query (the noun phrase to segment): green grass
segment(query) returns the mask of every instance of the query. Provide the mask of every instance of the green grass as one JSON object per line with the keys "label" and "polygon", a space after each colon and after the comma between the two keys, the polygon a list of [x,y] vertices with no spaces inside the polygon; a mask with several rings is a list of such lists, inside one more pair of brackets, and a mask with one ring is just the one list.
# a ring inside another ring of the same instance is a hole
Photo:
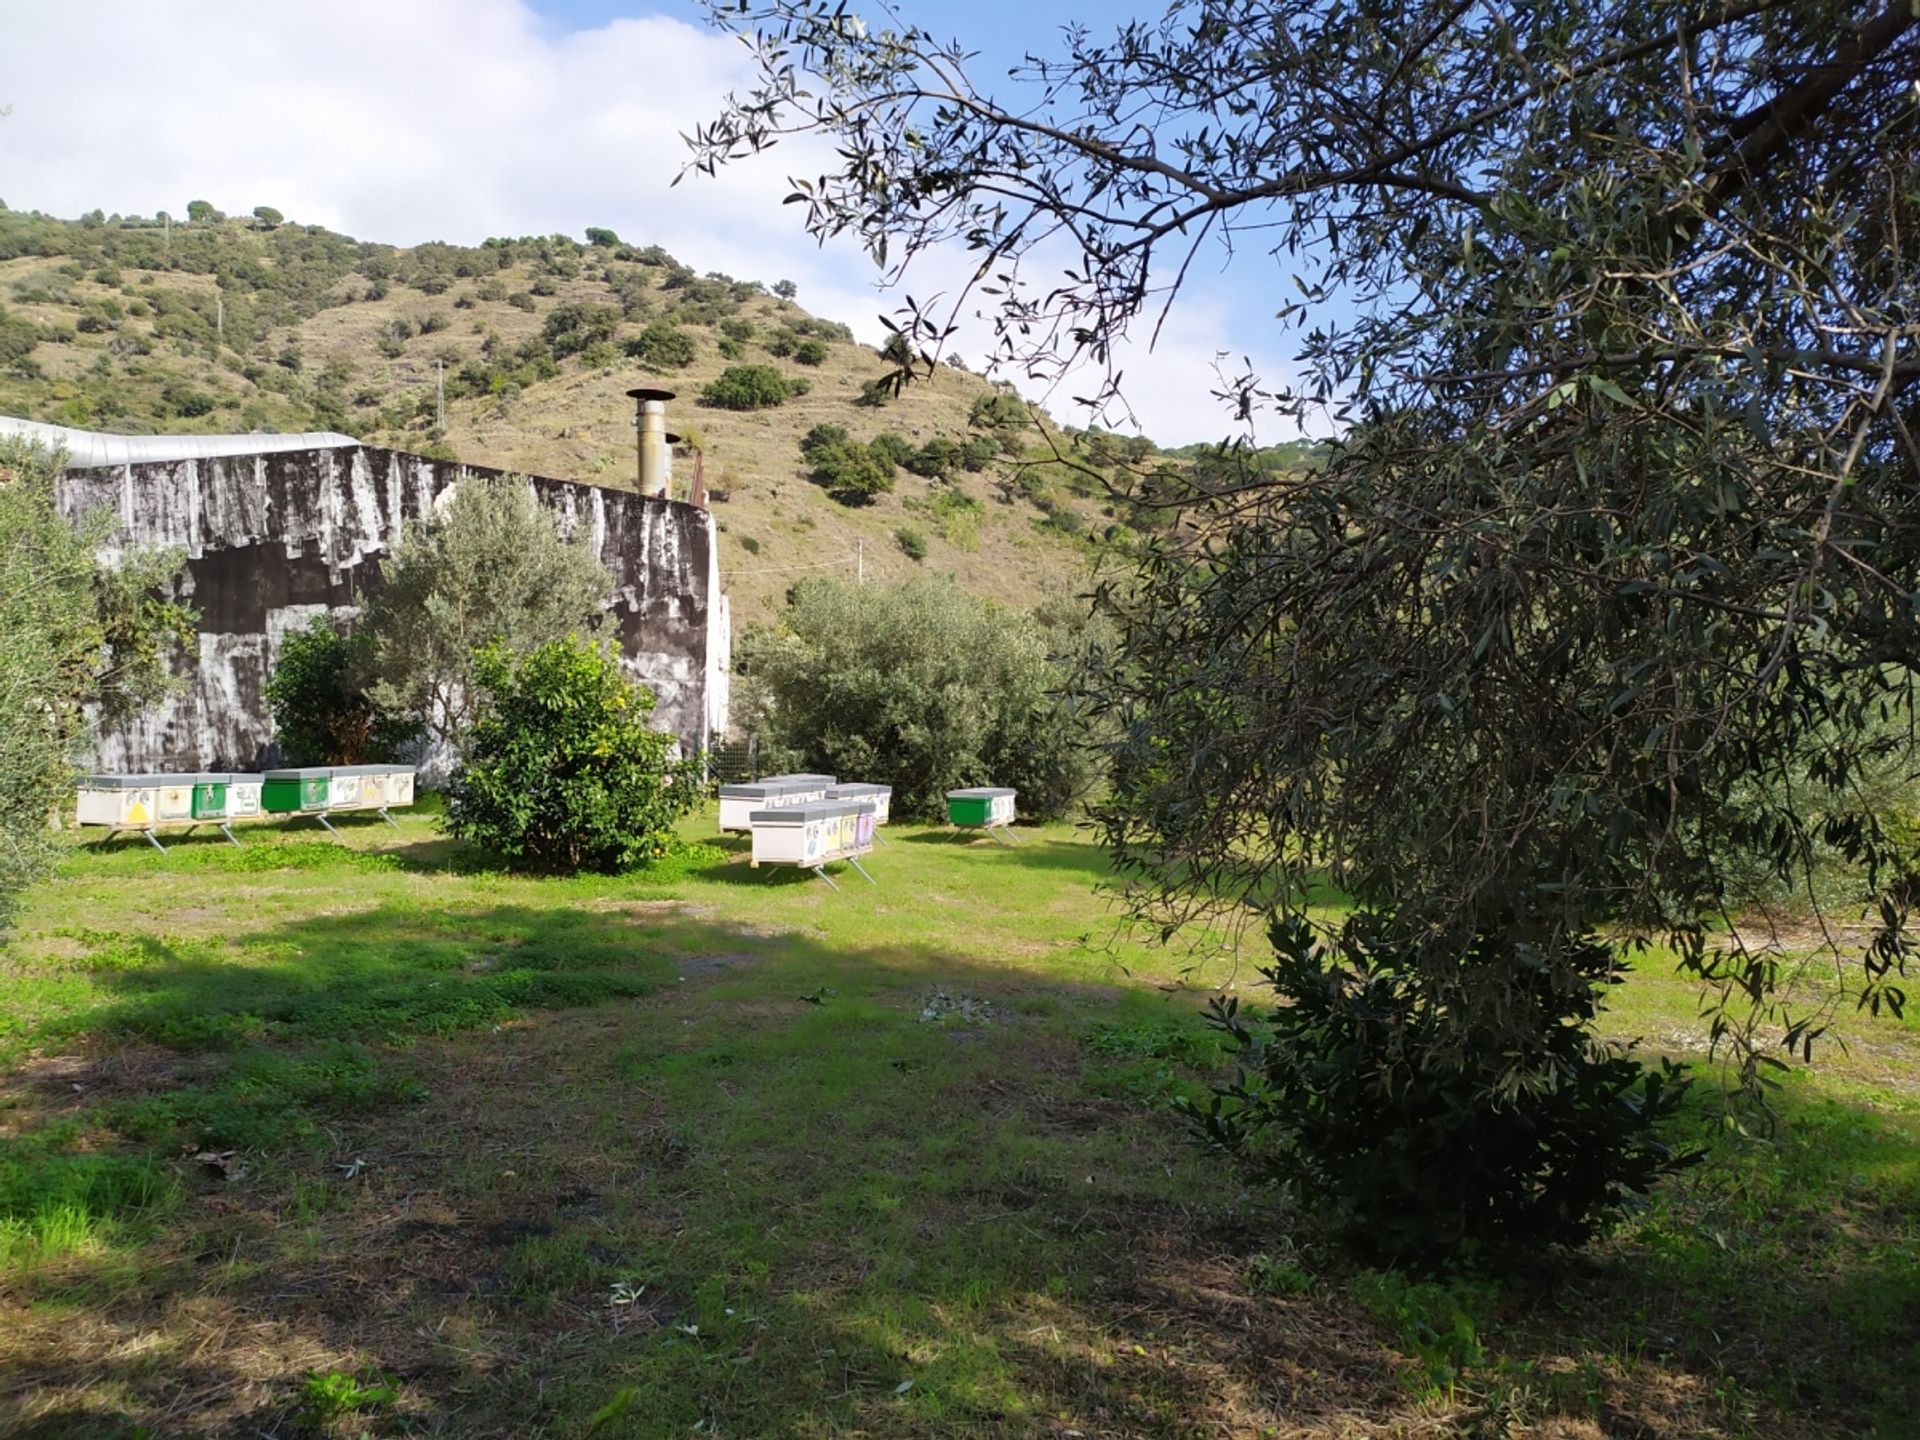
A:
{"label": "green grass", "polygon": [[[0,1349],[26,1383],[0,1389],[0,1432],[27,1434],[585,1435],[771,1435],[1337,1434],[1356,1415],[1377,1429],[1488,1435],[1561,1420],[1586,1434],[1899,1435],[1920,1396],[1920,1129],[1914,1024],[1842,1022],[1853,1050],[1784,1088],[1772,1137],[1730,1134],[1705,1086],[1687,1120],[1714,1153],[1582,1257],[1536,1278],[1436,1280],[1353,1270],[1274,1194],[1251,1194],[1188,1147],[1168,1102],[1204,1088],[1221,1055],[1197,1014],[1210,987],[1253,982],[1257,954],[1206,962],[1125,942],[1096,893],[1102,859],[1065,827],[1034,833],[1018,850],[905,827],[841,891],[704,846],[647,875],[532,881],[492,871],[410,816],[399,829],[351,824],[341,845],[268,826],[243,831],[245,849],[186,840],[167,853],[83,845],[30,901],[17,943],[0,958]],[[1703,1032],[1692,992],[1645,961],[1620,998],[1614,1028],[1684,1055]]]}

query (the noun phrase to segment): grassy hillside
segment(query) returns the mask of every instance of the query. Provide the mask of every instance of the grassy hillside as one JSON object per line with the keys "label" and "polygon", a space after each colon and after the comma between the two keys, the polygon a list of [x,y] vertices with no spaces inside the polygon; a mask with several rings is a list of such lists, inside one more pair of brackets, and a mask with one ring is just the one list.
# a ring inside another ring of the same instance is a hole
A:
{"label": "grassy hillside", "polygon": [[[921,571],[951,575],[972,592],[1023,607],[1076,590],[1094,545],[1118,520],[1098,484],[1064,466],[1022,466],[1017,451],[1043,455],[1037,431],[1014,435],[991,466],[935,480],[900,468],[892,491],[861,507],[839,504],[807,478],[798,442],[816,424],[841,424],[860,442],[890,430],[917,448],[937,436],[966,440],[973,407],[993,390],[982,378],[948,368],[881,405],[861,402],[888,364],[847,332],[758,283],[698,272],[656,247],[634,247],[600,231],[591,245],[560,236],[404,249],[357,241],[316,227],[203,217],[191,224],[93,214],[73,222],[0,208],[0,414],[129,433],[337,429],[371,442],[622,488],[634,484],[632,404],[622,392],[642,383],[676,390],[670,425],[697,441],[722,531],[722,566],[742,624],[768,617],[795,578],[862,563],[870,581]],[[773,408],[743,413],[702,406],[700,390],[732,365],[769,365],[807,392]],[[676,462],[676,493],[683,494],[695,461],[687,449]],[[1096,436],[1089,459],[1111,465],[1118,447]]]}

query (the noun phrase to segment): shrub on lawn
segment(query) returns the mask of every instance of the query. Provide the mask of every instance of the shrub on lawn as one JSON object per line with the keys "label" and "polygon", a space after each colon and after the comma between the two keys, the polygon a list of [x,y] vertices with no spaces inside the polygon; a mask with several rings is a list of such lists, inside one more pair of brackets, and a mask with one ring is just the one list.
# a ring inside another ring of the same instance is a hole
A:
{"label": "shrub on lawn", "polygon": [[926,536],[915,528],[902,526],[894,531],[894,538],[900,550],[912,560],[919,562],[924,560],[928,552]]}
{"label": "shrub on lawn", "polygon": [[389,758],[418,728],[386,714],[366,692],[362,680],[366,670],[367,646],[364,640],[341,634],[326,616],[316,616],[307,629],[287,636],[265,689],[277,741],[288,765],[345,765]]}
{"label": "shrub on lawn", "polygon": [[707,405],[733,411],[747,411],[780,406],[795,393],[793,386],[777,369],[763,365],[731,366],[701,390],[701,402]]}
{"label": "shrub on lawn", "polygon": [[[1646,1069],[1620,1046],[1595,1042],[1590,1029],[1605,991],[1623,978],[1611,945],[1591,938],[1581,948],[1581,985],[1557,987],[1544,967],[1515,966],[1538,977],[1528,998],[1544,1036],[1542,1062],[1553,1080],[1539,1089],[1504,1090],[1498,1077],[1511,1058],[1489,1034],[1484,1045],[1438,1043],[1447,1027],[1459,1028],[1421,981],[1420,967],[1374,943],[1378,917],[1362,911],[1326,940],[1301,919],[1275,919],[1269,932],[1276,956],[1265,982],[1286,1002],[1259,1015],[1258,1032],[1241,1018],[1235,998],[1214,1001],[1210,1020],[1240,1048],[1243,1071],[1206,1106],[1184,1105],[1203,1142],[1241,1158],[1257,1176],[1289,1183],[1361,1253],[1389,1263],[1432,1263],[1466,1254],[1495,1262],[1552,1244],[1577,1245],[1659,1178],[1696,1157],[1671,1150],[1658,1136],[1682,1101],[1686,1082],[1672,1062]],[[1496,947],[1519,944],[1501,932],[1455,962],[1463,968],[1504,963]]]}
{"label": "shrub on lawn", "polygon": [[692,808],[699,795],[698,765],[672,759],[673,737],[648,726],[654,695],[627,676],[610,650],[571,636],[517,657],[497,646],[476,655],[474,675],[480,698],[476,718],[462,745],[462,762],[454,774],[445,824],[450,832],[520,868],[545,873],[629,870],[666,856],[673,844],[675,822]]}

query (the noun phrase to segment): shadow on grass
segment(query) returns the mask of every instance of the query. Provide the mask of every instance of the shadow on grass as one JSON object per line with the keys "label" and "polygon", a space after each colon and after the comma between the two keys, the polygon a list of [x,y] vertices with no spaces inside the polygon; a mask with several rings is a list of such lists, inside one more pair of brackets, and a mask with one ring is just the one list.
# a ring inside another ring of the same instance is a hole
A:
{"label": "shadow on grass", "polygon": [[[1392,1346],[1419,1355],[1422,1318],[1399,1341],[1350,1301],[1339,1265],[1316,1260],[1303,1295],[1251,1294],[1237,1262],[1249,1250],[1307,1254],[1279,1211],[1244,1207],[1232,1180],[1187,1156],[1170,1121],[1092,1091],[1075,1038],[1091,1015],[1131,1015],[1153,1001],[1124,987],[1081,986],[1063,1013],[1056,976],[924,946],[841,947],[804,932],[773,936],[640,897],[599,896],[576,904],[403,907],[296,919],[227,945],[143,935],[108,1004],[75,1018],[60,1036],[75,1047],[154,1045],[194,1062],[88,1106],[75,1146],[109,1140],[172,1170],[178,1211],[103,1216],[145,1236],[146,1268],[134,1273],[113,1253],[54,1260],[14,1282],[13,1382],[0,1396],[0,1432],[31,1437],[133,1435],[140,1424],[211,1434],[289,1433],[302,1369],[375,1370],[398,1378],[404,1416],[368,1415],[353,1433],[574,1434],[622,1386],[639,1392],[627,1419],[599,1432],[902,1435],[1321,1433],[1480,1424],[1485,1402],[1598,1420],[1608,1433],[1846,1435],[1912,1413],[1920,1306],[1911,1215],[1913,1168],[1853,1106],[1789,1114],[1805,1144],[1668,1203],[1542,1293],[1510,1294],[1479,1329],[1487,1358],[1446,1402],[1406,1390]],[[931,991],[987,1001],[992,1023],[924,1023]],[[251,1150],[238,1180],[178,1154]],[[807,875],[723,866],[756,883],[809,884]],[[0,1220],[22,1221],[23,1184],[0,1190]],[[0,1175],[35,1161],[8,1139]]]}

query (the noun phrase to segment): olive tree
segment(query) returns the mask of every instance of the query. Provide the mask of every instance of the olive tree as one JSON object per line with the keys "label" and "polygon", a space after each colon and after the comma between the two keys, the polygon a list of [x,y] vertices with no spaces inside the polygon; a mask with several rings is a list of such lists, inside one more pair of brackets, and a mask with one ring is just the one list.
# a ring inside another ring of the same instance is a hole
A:
{"label": "olive tree", "polygon": [[474,655],[492,645],[512,657],[587,628],[612,590],[612,577],[586,544],[561,538],[555,519],[520,476],[474,476],[462,479],[430,517],[410,524],[380,568],[380,582],[361,621],[372,675],[367,693],[381,712],[419,724],[432,744],[453,745],[472,719]]}
{"label": "olive tree", "polygon": [[739,665],[750,701],[742,710],[758,732],[800,766],[891,783],[897,812],[928,817],[940,815],[947,789],[992,783],[1017,788],[1023,814],[1057,818],[1087,796],[1099,774],[1087,715],[1069,695],[1075,660],[1088,641],[1084,616],[1051,611],[1031,616],[970,596],[949,581],[915,580],[893,587],[853,586],[813,578],[796,584],[778,625],[750,632],[743,640]]}
{"label": "olive tree", "polygon": [[162,587],[178,572],[183,556],[175,550],[138,549],[102,555],[115,518],[102,512],[72,522],[59,509],[54,487],[64,456],[20,441],[0,438],[0,657],[0,931],[6,927],[19,891],[43,874],[52,857],[48,817],[71,793],[74,759],[86,736],[89,713],[105,724],[134,713],[163,695],[171,683],[174,656],[193,643],[194,613],[166,596]]}
{"label": "olive tree", "polygon": [[[1283,1090],[1335,1054],[1375,1067],[1384,1116],[1407,1086],[1453,1097],[1452,1116],[1531,1125],[1569,1092],[1658,1113],[1597,1069],[1619,1057],[1579,1044],[1626,948],[1664,939],[1711,994],[1715,1038],[1751,1085],[1783,1048],[1805,1058],[1826,1022],[1818,1004],[1793,1002],[1751,879],[1791,888],[1832,850],[1856,865],[1870,922],[1863,939],[1828,941],[1859,1004],[1899,1010],[1919,881],[1909,826],[1890,826],[1864,779],[1892,768],[1911,777],[1920,589],[1920,12],[1907,0],[1867,8],[1831,0],[1643,0],[1179,3],[1101,35],[1076,25],[1008,97],[975,86],[964,50],[912,27],[869,28],[832,0],[711,6],[756,47],[759,81],[693,137],[705,169],[802,131],[830,134],[843,167],[794,184],[815,233],[856,235],[894,271],[949,242],[972,248],[999,333],[999,362],[1044,375],[1090,360],[1117,386],[1118,345],[1178,301],[1191,258],[1217,244],[1266,254],[1293,293],[1277,320],[1293,341],[1293,377],[1233,375],[1218,393],[1242,436],[1258,421],[1324,425],[1335,437],[1315,471],[1272,473],[1234,446],[1146,502],[1184,512],[1104,594],[1122,636],[1103,689],[1123,735],[1105,831],[1139,909],[1167,923],[1218,905],[1274,920],[1281,986],[1322,1032],[1267,1052]],[[1331,878],[1354,900],[1352,918],[1303,937],[1314,883]],[[1522,1144],[1497,1162],[1521,1185],[1556,1183],[1552,1158]],[[1623,1132],[1601,1168],[1646,1184],[1647,1136]],[[950,331],[942,316],[911,308],[899,324],[924,360]],[[1604,1184],[1565,1198],[1563,1239],[1618,1196]],[[1302,1161],[1310,1188],[1340,1185],[1338,1158],[1327,1149]],[[1428,1178],[1406,1166],[1402,1202]]]}

